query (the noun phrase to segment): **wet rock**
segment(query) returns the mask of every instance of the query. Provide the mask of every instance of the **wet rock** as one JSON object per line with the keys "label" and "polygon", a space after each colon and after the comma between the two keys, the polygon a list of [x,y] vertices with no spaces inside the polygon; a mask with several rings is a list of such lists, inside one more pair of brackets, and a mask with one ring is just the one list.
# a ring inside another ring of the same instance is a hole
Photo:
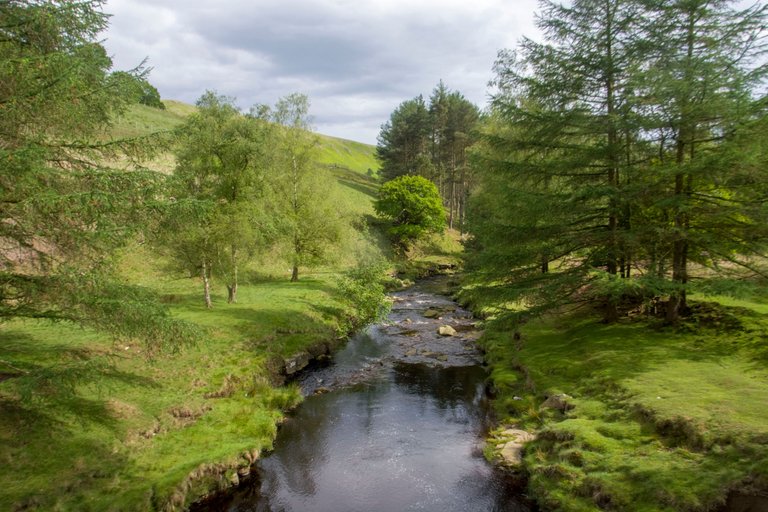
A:
{"label": "wet rock", "polygon": [[407,357],[415,356],[417,354],[417,350],[415,349],[410,349],[406,351],[404,355]]}
{"label": "wet rock", "polygon": [[546,409],[553,409],[565,412],[574,408],[573,404],[568,401],[572,399],[572,397],[564,393],[549,396],[545,401],[539,408]]}
{"label": "wet rock", "polygon": [[328,393],[330,390],[329,388],[325,387],[318,387],[314,392],[316,395]]}
{"label": "wet rock", "polygon": [[439,335],[444,336],[454,336],[458,333],[457,332],[454,328],[448,325],[444,325],[444,326],[439,327],[438,331],[437,331]]}
{"label": "wet rock", "polygon": [[475,323],[469,323],[467,324],[458,324],[453,326],[456,331],[459,332],[466,332],[473,331],[477,328]]}
{"label": "wet rock", "polygon": [[435,319],[439,318],[442,314],[443,313],[439,310],[430,308],[426,310],[423,314],[424,317],[430,319]]}
{"label": "wet rock", "polygon": [[501,451],[501,456],[506,464],[516,467],[522,465],[523,456],[525,445],[535,439],[535,435],[526,431],[518,429],[506,429],[501,435],[504,440],[504,445]]}

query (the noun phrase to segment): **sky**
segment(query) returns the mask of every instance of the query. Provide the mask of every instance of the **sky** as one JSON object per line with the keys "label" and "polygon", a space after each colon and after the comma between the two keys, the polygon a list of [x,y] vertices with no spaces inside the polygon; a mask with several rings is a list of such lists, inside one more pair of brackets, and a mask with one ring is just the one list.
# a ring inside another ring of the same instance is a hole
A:
{"label": "sky", "polygon": [[135,67],[146,57],[152,69],[149,79],[164,98],[193,103],[208,89],[236,98],[236,104],[246,111],[254,104],[274,104],[277,99],[297,91],[310,97],[314,128],[318,133],[374,144],[381,126],[400,103],[421,94],[427,97],[440,80],[482,108],[486,104],[494,59],[501,48],[514,48],[522,36],[539,37],[534,21],[537,0],[108,0],[104,10],[112,15],[110,27],[102,36],[116,69],[126,70]]}

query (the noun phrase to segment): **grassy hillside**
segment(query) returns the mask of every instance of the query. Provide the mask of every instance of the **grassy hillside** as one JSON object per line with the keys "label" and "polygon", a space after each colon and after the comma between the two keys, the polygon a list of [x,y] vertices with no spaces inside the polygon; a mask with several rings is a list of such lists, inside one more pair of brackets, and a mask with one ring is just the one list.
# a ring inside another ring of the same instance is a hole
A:
{"label": "grassy hillside", "polygon": [[[667,327],[643,317],[609,325],[598,322],[599,316],[583,309],[542,318],[525,325],[519,340],[513,338],[512,327],[491,320],[484,341],[499,396],[496,403],[507,424],[516,424],[538,433],[538,440],[527,446],[525,462],[530,472],[530,489],[547,509],[570,511],[625,510],[642,511],[711,511],[722,505],[731,490],[768,487],[768,313],[768,297],[763,293],[739,299],[721,296],[695,296],[693,317],[678,327]],[[546,396],[567,394],[565,411],[542,407]]]}
{"label": "grassy hillside", "polygon": [[[374,177],[380,166],[375,156],[375,146],[349,140],[318,134],[319,142],[318,163],[331,169],[344,181],[364,184],[368,187],[375,185]],[[155,132],[170,131],[182,124],[187,116],[196,111],[196,106],[172,100],[164,100],[165,111],[139,104],[132,105],[125,116],[115,121],[110,133],[112,137],[125,138],[144,136]],[[163,154],[152,160],[148,166],[169,173],[175,165],[171,154]]]}
{"label": "grassy hillside", "polygon": [[[134,244],[117,257],[117,266],[125,281],[152,289],[177,317],[196,323],[204,333],[203,342],[176,352],[152,352],[136,340],[114,340],[98,332],[62,323],[16,321],[0,324],[0,362],[8,359],[27,362],[54,372],[61,367],[82,367],[79,380],[65,389],[52,389],[44,396],[20,400],[22,377],[0,366],[0,510],[70,510],[83,511],[180,510],[201,493],[236,480],[262,450],[269,448],[285,409],[301,399],[295,387],[275,387],[277,373],[287,358],[304,351],[316,355],[337,344],[357,312],[339,294],[336,280],[340,272],[362,254],[379,252],[379,238],[361,231],[347,243],[335,264],[303,274],[298,283],[289,283],[289,266],[270,254],[243,270],[237,304],[226,304],[224,285],[214,282],[214,310],[204,309],[200,281],[168,270],[163,259],[141,243]],[[371,213],[376,184],[366,171],[375,164],[372,146],[321,136],[322,161],[338,180],[339,207],[362,216]],[[137,105],[114,125],[114,136],[133,137],[178,126],[195,107],[167,100],[165,111]],[[173,167],[172,154],[159,155],[149,166],[168,173]]]}

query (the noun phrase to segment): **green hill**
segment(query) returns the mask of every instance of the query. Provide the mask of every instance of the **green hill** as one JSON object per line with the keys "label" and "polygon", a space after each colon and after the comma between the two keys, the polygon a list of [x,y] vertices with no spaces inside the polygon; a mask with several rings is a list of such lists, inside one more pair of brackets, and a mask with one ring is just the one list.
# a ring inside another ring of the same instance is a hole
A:
{"label": "green hill", "polygon": [[[196,106],[173,100],[164,100],[165,110],[155,108],[140,104],[132,105],[126,114],[115,122],[110,132],[111,136],[119,138],[144,136],[156,132],[173,130],[181,124],[187,116],[196,111]],[[320,142],[318,163],[332,168],[347,179],[346,170],[372,179],[363,180],[372,184],[376,183],[373,178],[381,165],[375,157],[375,146],[354,141],[318,134]],[[167,158],[160,157],[153,162],[161,171],[168,172],[173,168],[173,162]],[[354,178],[358,181],[362,178]]]}

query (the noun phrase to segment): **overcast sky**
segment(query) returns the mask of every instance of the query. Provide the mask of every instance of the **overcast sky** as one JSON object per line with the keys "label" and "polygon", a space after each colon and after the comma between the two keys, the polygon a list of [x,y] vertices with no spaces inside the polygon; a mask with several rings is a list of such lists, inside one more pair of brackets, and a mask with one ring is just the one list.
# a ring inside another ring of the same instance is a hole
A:
{"label": "overcast sky", "polygon": [[105,10],[113,15],[110,28],[103,37],[117,69],[131,69],[147,56],[153,69],[149,79],[164,98],[194,103],[207,88],[237,98],[237,104],[245,110],[255,103],[273,103],[280,97],[296,91],[310,96],[315,129],[321,133],[374,144],[381,125],[401,102],[423,93],[427,97],[441,78],[450,89],[459,91],[481,107],[485,105],[492,65],[499,49],[514,47],[521,36],[537,36],[534,20],[536,0],[108,0]]}

